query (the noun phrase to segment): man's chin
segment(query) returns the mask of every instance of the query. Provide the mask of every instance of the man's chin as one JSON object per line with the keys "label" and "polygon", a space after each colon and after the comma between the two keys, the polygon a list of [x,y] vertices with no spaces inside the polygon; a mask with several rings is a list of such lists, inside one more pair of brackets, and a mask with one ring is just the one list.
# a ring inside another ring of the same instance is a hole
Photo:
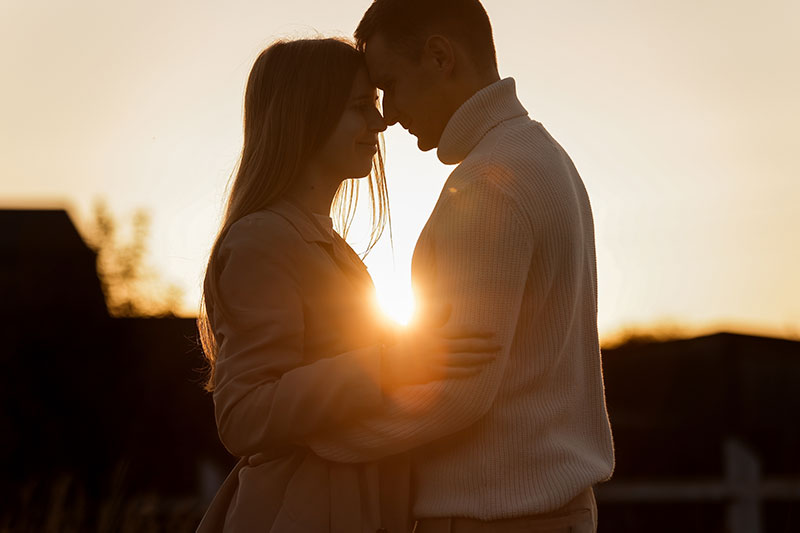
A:
{"label": "man's chin", "polygon": [[424,138],[417,137],[417,145],[419,150],[426,152],[432,150],[438,146],[434,143],[430,142],[430,140],[422,139]]}

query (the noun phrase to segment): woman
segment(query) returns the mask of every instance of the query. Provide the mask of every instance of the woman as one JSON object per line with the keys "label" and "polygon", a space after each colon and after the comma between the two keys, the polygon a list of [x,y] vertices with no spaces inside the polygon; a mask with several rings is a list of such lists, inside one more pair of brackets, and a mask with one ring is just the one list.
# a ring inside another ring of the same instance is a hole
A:
{"label": "woman", "polygon": [[408,530],[408,471],[404,457],[360,465],[330,463],[314,455],[303,445],[305,438],[380,410],[385,390],[437,378],[474,374],[493,357],[494,346],[478,332],[434,334],[430,328],[418,328],[389,342],[376,314],[372,283],[361,260],[332,228],[331,206],[344,233],[349,225],[357,197],[349,178],[368,176],[373,225],[370,246],[374,245],[388,219],[387,195],[378,138],[386,126],[376,106],[376,88],[370,84],[361,54],[348,43],[333,38],[277,42],[261,53],[250,72],[245,98],[244,147],[222,227],[211,252],[204,287],[204,307],[199,324],[211,370],[208,388],[213,391],[218,432],[225,447],[240,459],[203,519],[198,531],[347,532],[373,531],[382,527],[392,532]]}

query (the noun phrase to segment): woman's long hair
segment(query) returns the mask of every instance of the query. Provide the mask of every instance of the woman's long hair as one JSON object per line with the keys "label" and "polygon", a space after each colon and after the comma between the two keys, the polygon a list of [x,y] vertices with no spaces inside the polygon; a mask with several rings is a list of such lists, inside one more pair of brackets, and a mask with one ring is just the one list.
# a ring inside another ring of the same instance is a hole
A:
{"label": "woman's long hair", "polygon": [[[246,87],[244,107],[244,143],[239,163],[231,187],[221,228],[212,247],[206,271],[198,323],[200,338],[208,364],[207,390],[212,391],[214,387],[214,369],[218,349],[212,322],[215,313],[222,313],[217,283],[219,278],[217,255],[221,244],[231,226],[245,216],[265,208],[285,196],[307,161],[317,152],[332,133],[345,109],[357,72],[365,66],[363,55],[347,41],[332,38],[277,41],[260,53],[251,70]],[[373,247],[390,221],[383,161],[382,139],[368,180],[371,209],[371,232],[365,255]],[[332,216],[337,231],[345,238],[353,220],[358,199],[358,182],[348,178],[339,187],[333,201]]]}

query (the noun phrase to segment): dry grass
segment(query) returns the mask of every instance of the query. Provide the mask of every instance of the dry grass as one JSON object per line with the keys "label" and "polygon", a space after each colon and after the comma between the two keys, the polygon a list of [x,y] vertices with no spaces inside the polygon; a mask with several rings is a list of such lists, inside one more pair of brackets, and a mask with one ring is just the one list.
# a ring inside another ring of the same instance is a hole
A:
{"label": "dry grass", "polygon": [[144,494],[129,494],[124,485],[126,466],[120,466],[112,473],[109,490],[101,497],[94,500],[88,496],[89,492],[76,476],[66,474],[49,481],[31,480],[19,487],[16,502],[6,500],[0,508],[0,533],[45,533],[114,532],[125,533],[156,532],[194,532],[204,511],[204,506],[196,497],[166,498],[154,493]]}

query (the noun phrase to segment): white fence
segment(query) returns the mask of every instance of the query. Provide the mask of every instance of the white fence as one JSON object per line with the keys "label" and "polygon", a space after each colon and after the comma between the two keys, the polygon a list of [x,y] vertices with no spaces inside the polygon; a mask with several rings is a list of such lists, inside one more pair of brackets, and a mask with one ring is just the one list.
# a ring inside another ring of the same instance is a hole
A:
{"label": "white fence", "polygon": [[732,438],[726,441],[723,447],[725,474],[722,480],[700,480],[657,482],[640,482],[612,481],[596,488],[597,500],[602,503],[629,503],[642,502],[653,503],[676,502],[727,502],[726,521],[728,533],[763,533],[761,505],[765,501],[794,501],[800,504],[800,478],[762,478],[759,458],[738,439]]}

